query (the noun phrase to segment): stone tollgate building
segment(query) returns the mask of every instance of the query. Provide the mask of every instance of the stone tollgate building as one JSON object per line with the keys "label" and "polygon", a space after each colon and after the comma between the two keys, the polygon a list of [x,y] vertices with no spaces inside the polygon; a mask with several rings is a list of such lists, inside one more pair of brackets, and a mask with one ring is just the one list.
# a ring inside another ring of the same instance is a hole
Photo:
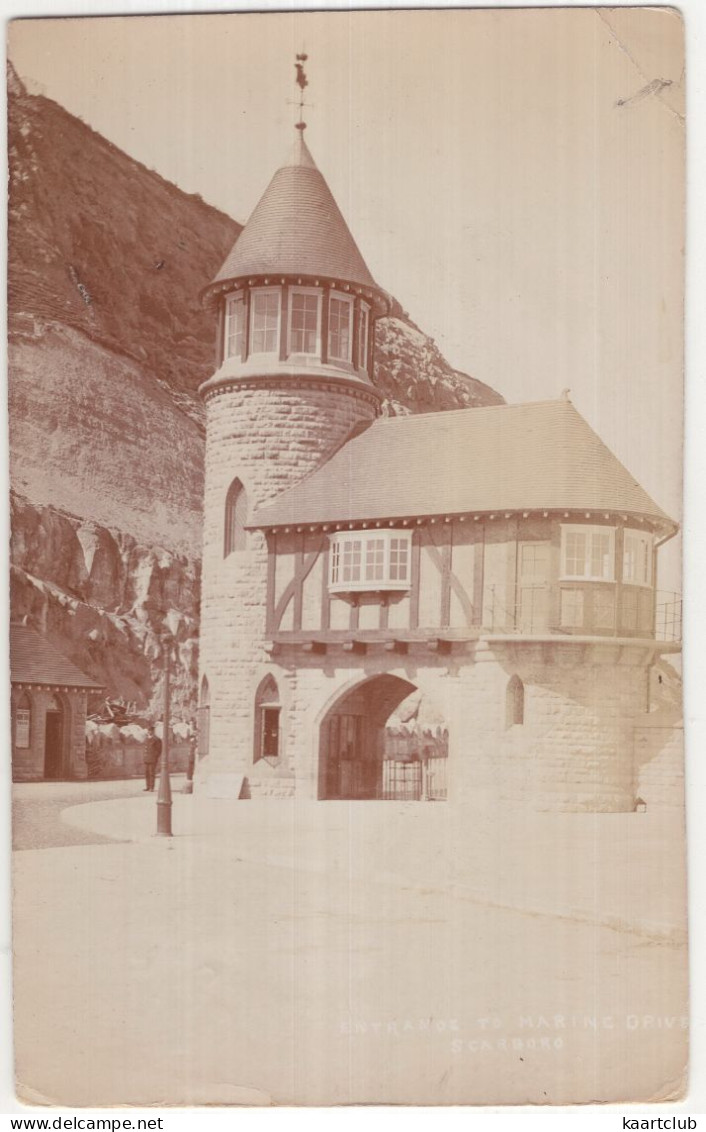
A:
{"label": "stone tollgate building", "polygon": [[278,170],[205,297],[218,323],[218,369],[201,388],[207,416],[200,676],[201,755],[197,786],[213,796],[327,799],[441,799],[481,805],[506,802],[547,810],[632,811],[641,792],[643,774],[669,737],[640,746],[635,737],[649,722],[650,674],[661,653],[678,647],[655,639],[655,593],[658,547],[678,530],[566,399],[383,419],[373,378],[375,323],[391,309],[391,300],[373,279],[305,142],[301,123],[292,155]]}

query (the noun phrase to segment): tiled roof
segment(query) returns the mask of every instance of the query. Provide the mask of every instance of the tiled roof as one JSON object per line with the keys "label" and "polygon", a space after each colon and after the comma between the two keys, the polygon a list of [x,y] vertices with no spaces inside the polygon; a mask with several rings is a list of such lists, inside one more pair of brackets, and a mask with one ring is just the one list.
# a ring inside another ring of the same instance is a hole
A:
{"label": "tiled roof", "polygon": [[360,522],[368,519],[528,510],[622,512],[651,519],[672,531],[677,527],[654,502],[567,400],[496,406],[377,420],[351,439],[321,468],[254,514],[251,527],[330,522]]}
{"label": "tiled roof", "polygon": [[302,138],[298,138],[290,157],[274,176],[213,282],[271,273],[296,274],[337,279],[369,287],[376,286],[341,213],[325,181]]}
{"label": "tiled roof", "polygon": [[21,624],[11,624],[10,629],[10,651],[11,683],[26,683],[98,689],[102,686],[82,672],[45,638],[32,628]]}

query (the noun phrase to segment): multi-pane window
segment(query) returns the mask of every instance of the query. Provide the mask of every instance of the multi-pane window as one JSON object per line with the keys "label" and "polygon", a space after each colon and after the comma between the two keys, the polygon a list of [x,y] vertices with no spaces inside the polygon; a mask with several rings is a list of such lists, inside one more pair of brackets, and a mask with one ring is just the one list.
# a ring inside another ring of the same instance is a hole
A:
{"label": "multi-pane window", "polygon": [[615,531],[611,528],[571,525],[562,525],[562,577],[567,578],[610,581],[614,580],[614,559]]}
{"label": "multi-pane window", "polygon": [[350,299],[334,295],[331,295],[329,303],[329,330],[328,353],[330,358],[349,362],[351,358],[351,329],[353,304]]}
{"label": "multi-pane window", "polygon": [[226,299],[225,357],[237,356],[242,356],[245,321],[245,305],[242,294],[237,294]]}
{"label": "multi-pane window", "polygon": [[320,353],[319,339],[320,335],[320,296],[318,292],[299,290],[292,290],[290,294],[289,349],[289,354],[307,354],[312,355]]}
{"label": "multi-pane window", "polygon": [[368,308],[363,304],[361,304],[359,313],[358,334],[358,366],[362,369],[367,369],[368,332],[369,324],[369,317]]}
{"label": "multi-pane window", "polygon": [[331,590],[408,589],[410,584],[411,560],[411,532],[376,532],[356,532],[348,535],[340,534],[331,537],[329,583]]}
{"label": "multi-pane window", "polygon": [[651,584],[652,540],[651,536],[637,531],[624,530],[623,576],[623,582],[631,584],[647,586]]}
{"label": "multi-pane window", "polygon": [[273,353],[278,350],[280,317],[280,289],[268,289],[266,290],[256,290],[251,293],[251,321],[250,352],[255,354],[262,353]]}
{"label": "multi-pane window", "polygon": [[391,581],[407,581],[409,574],[409,556],[410,542],[408,537],[393,537],[390,539],[389,562],[389,576]]}
{"label": "multi-pane window", "polygon": [[344,582],[349,581],[360,581],[361,577],[362,543],[360,539],[344,540],[343,546],[342,565],[342,579]]}
{"label": "multi-pane window", "polygon": [[385,564],[385,539],[369,539],[366,544],[365,567],[365,581],[382,581],[384,578]]}

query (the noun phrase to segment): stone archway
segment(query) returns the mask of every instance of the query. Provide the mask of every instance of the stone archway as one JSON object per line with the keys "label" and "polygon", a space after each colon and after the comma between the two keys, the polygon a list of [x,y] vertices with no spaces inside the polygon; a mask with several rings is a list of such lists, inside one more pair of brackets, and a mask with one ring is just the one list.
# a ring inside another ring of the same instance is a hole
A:
{"label": "stone archway", "polygon": [[440,717],[433,716],[432,726],[428,709],[423,723],[418,724],[422,694],[416,685],[406,679],[387,673],[367,679],[342,694],[325,715],[319,731],[319,777],[318,798],[328,800],[360,800],[364,799],[417,800],[446,797],[446,757],[448,749],[448,731]]}

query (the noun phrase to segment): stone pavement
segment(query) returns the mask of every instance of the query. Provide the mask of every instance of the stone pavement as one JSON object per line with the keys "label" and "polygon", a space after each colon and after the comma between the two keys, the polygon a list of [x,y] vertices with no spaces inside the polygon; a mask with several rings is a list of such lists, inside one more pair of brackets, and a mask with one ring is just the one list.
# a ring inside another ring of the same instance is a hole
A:
{"label": "stone pavement", "polygon": [[[519,811],[501,821],[494,816],[444,804],[249,800],[236,805],[196,795],[182,796],[177,779],[174,794],[173,827],[175,837],[214,837],[240,859],[313,871],[340,871],[363,878],[374,876],[400,885],[423,885],[493,905],[636,932],[652,939],[684,943],[686,930],[686,884],[682,817],[671,811],[634,814],[535,814]],[[150,841],[157,825],[153,798],[140,797],[97,802],[65,809],[62,819],[77,830],[121,841]],[[263,846],[261,830],[269,832]]]}
{"label": "stone pavement", "polygon": [[[22,852],[15,857],[15,1035],[20,1094],[24,1099],[77,1105],[235,1103],[474,1103],[612,1100],[670,1094],[678,1089],[686,1054],[683,1024],[686,996],[683,949],[653,943],[630,933],[488,907],[447,891],[347,875],[345,868],[313,871],[240,859],[211,836]],[[331,853],[344,860],[332,838]]]}
{"label": "stone pavement", "polygon": [[82,830],[61,820],[62,811],[71,806],[135,795],[141,792],[144,785],[143,779],[114,780],[116,781],[93,780],[85,781],[14,783],[12,787],[12,833],[13,849],[25,849],[46,848],[74,844],[88,844],[106,841],[107,836],[99,831],[88,828]]}
{"label": "stone pavement", "polygon": [[[577,815],[518,816],[512,835],[481,815],[425,804],[244,802],[234,806],[174,792],[174,838],[156,838],[154,797],[120,798],[67,807],[62,817],[75,829],[115,841],[14,854],[15,1037],[20,1098],[76,1105],[239,1103],[524,1103],[665,1098],[679,1094],[686,1058],[686,958],[680,922],[669,923],[678,902],[657,896],[678,872],[678,859],[654,871],[664,854],[644,848],[670,831],[652,815],[615,815],[574,825]],[[604,926],[617,913],[634,924]],[[651,828],[632,819],[648,816]]]}

